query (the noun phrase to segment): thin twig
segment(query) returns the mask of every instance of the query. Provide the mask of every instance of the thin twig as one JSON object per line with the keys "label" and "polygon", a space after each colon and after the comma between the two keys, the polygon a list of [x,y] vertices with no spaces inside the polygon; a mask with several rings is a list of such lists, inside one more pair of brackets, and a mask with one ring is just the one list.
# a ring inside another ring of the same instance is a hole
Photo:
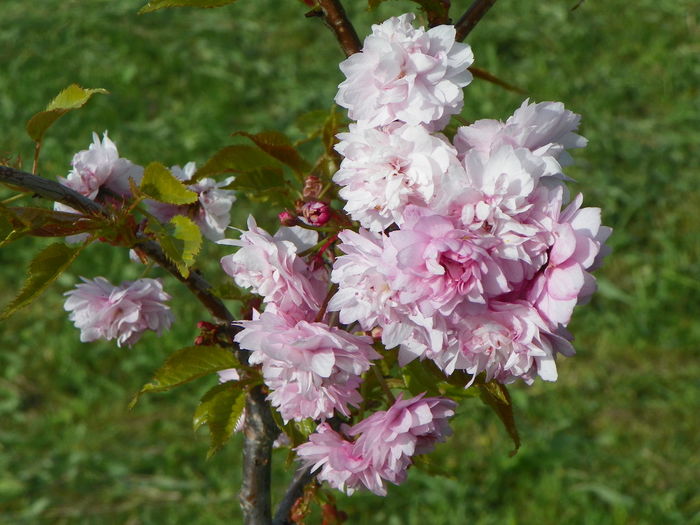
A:
{"label": "thin twig", "polygon": [[327,308],[330,301],[337,291],[339,286],[336,284],[332,284],[329,288],[327,293],[314,321],[315,322],[322,322],[323,319],[326,313]]}
{"label": "thin twig", "polygon": [[303,495],[305,486],[315,478],[316,474],[311,472],[311,467],[307,467],[296,472],[294,477],[285,494],[279,504],[273,521],[273,525],[292,525],[289,514],[296,501]]}
{"label": "thin twig", "polygon": [[43,142],[39,141],[35,143],[35,148],[32,169],[32,173],[36,174],[38,170],[39,157],[42,144],[42,143]]}
{"label": "thin twig", "polygon": [[335,34],[337,39],[347,57],[362,50],[362,45],[355,29],[348,17],[340,1],[341,0],[316,0],[323,14],[324,22]]}
{"label": "thin twig", "polygon": [[455,24],[457,41],[463,41],[466,37],[474,28],[490,8],[495,4],[496,0],[475,0],[462,17]]}
{"label": "thin twig", "polygon": [[526,91],[503,80],[499,78],[485,70],[474,66],[471,66],[468,68],[474,77],[482,79],[492,83],[506,90],[524,94],[528,93]]}

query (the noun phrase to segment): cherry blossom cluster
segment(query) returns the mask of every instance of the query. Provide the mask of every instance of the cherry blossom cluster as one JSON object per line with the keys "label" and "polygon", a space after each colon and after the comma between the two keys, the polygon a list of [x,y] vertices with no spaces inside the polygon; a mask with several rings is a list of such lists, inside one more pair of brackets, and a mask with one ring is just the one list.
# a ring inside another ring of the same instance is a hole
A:
{"label": "cherry blossom cluster", "polygon": [[[591,274],[607,251],[604,244],[611,230],[600,223],[600,209],[583,207],[581,194],[566,205],[568,194],[562,169],[572,161],[568,150],[585,146],[587,141],[576,133],[580,117],[554,102],[532,104],[527,101],[505,122],[484,119],[458,129],[453,141],[439,131],[445,126],[444,116],[460,112],[462,104],[461,90],[473,58],[467,46],[454,42],[454,27],[442,26],[425,31],[411,27],[412,15],[404,15],[374,27],[362,51],[340,65],[347,78],[340,86],[337,100],[357,122],[338,137],[337,151],[344,157],[334,180],[340,186],[346,212],[363,227],[357,232],[348,229],[340,233],[342,255],[335,262],[330,279],[340,288],[328,305],[346,326],[357,324],[364,330],[380,329],[385,348],[399,347],[399,364],[404,365],[415,359],[431,359],[448,375],[457,370],[506,383],[521,379],[530,384],[537,376],[549,381],[557,379],[555,356],[574,354],[566,328],[574,307],[591,296],[596,284]],[[445,96],[457,89],[459,96]]]}
{"label": "cherry blossom cluster", "polygon": [[[70,318],[81,331],[81,341],[86,342],[101,339],[109,340],[116,339],[119,346],[124,344],[133,345],[146,329],[160,333],[172,324],[172,314],[164,302],[171,297],[163,291],[159,280],[145,278],[116,287],[100,276],[92,281],[87,280],[69,292],[65,307],[71,313]],[[59,182],[91,200],[119,209],[132,197],[131,184],[139,184],[143,178],[144,168],[119,155],[116,146],[109,138],[105,132],[101,141],[96,133],[88,150],[80,151],[73,157],[71,170],[66,178],[59,178]],[[150,213],[165,223],[178,214],[189,216],[200,228],[204,236],[212,240],[221,239],[230,222],[230,209],[235,199],[234,192],[220,188],[229,184],[232,178],[219,183],[209,178],[203,178],[188,187],[199,196],[198,202],[188,206],[178,206],[147,200],[146,205]],[[196,169],[193,162],[182,168],[175,166],[170,169],[175,177],[184,182],[190,181]],[[68,243],[83,242],[89,234],[78,234],[66,237]],[[56,203],[54,207],[57,211],[76,212],[63,204]]]}
{"label": "cherry blossom cluster", "polygon": [[329,284],[329,275],[324,267],[310,265],[298,254],[316,245],[318,233],[298,227],[281,227],[273,237],[258,226],[251,216],[248,222],[248,231],[243,232],[240,240],[223,239],[219,243],[239,246],[238,252],[221,258],[223,270],[232,277],[239,286],[250,289],[263,297],[265,311],[250,320],[236,323],[245,328],[234,338],[241,348],[252,351],[249,362],[261,365],[264,379],[271,390],[269,400],[279,411],[284,420],[323,419],[332,417],[335,412],[349,416],[349,407],[358,407],[362,399],[358,391],[361,381],[360,376],[369,369],[372,361],[380,357],[371,346],[372,338],[353,334],[324,322],[322,308]]}
{"label": "cherry blossom cluster", "polygon": [[[417,397],[409,400],[398,399],[387,411],[377,411],[352,427],[345,425],[341,431],[335,431],[325,422],[337,416],[352,417],[351,409],[360,407],[364,400],[360,393],[363,376],[381,356],[372,346],[372,338],[333,324],[332,315],[325,312],[324,304],[329,297],[330,274],[313,256],[308,263],[302,255],[318,244],[318,233],[298,226],[282,226],[273,236],[264,230],[250,216],[247,231],[243,231],[239,240],[225,239],[218,242],[239,247],[236,252],[221,259],[222,268],[239,285],[261,296],[264,306],[263,313],[254,311],[253,320],[236,322],[242,329],[234,338],[242,349],[251,351],[249,363],[261,366],[264,381],[269,389],[268,399],[279,412],[285,422],[311,419],[322,422],[308,442],[297,449],[300,457],[315,468],[323,468],[319,478],[349,493],[362,486],[378,494],[385,494],[384,482],[401,483],[414,455],[426,453],[450,433],[446,420],[454,414],[455,403],[449,399]],[[220,376],[221,380],[237,380],[237,375],[225,370]]]}
{"label": "cherry blossom cluster", "polygon": [[[384,357],[397,355],[398,366],[429,360],[446,376],[458,373],[468,388],[475,380],[507,383],[557,380],[556,357],[575,354],[567,327],[575,307],[588,299],[596,288],[592,273],[609,250],[604,243],[612,231],[601,224],[600,209],[582,207],[582,195],[570,198],[564,168],[573,162],[569,150],[585,147],[587,141],[577,133],[580,117],[556,102],[531,103],[528,99],[505,121],[485,119],[458,128],[452,137],[444,132],[449,121],[463,109],[463,89],[471,82],[471,47],[455,41],[455,27],[414,28],[414,15],[406,14],[374,26],[362,49],[339,65],[346,78],[340,85],[335,101],[354,119],[335,146],[342,160],[334,177],[347,217],[316,200],[324,184],[315,174],[308,175],[296,216],[287,211],[279,215],[281,225],[274,235],[259,226],[252,215],[238,239],[224,239],[235,197],[227,188],[232,180],[195,179],[195,163],[172,167],[172,174],[199,195],[198,203],[182,206],[147,200],[145,214],[166,223],[178,214],[190,217],[208,239],[237,249],[220,260],[223,269],[237,285],[260,297],[248,320],[237,321],[236,343],[249,353],[249,365],[259,366],[271,404],[285,422],[316,421],[317,429],[296,450],[300,462],[333,487],[350,494],[359,488],[386,495],[386,483],[403,483],[416,455],[428,453],[451,433],[448,422],[458,406],[453,400],[421,394],[404,400],[408,382],[386,381],[393,362],[378,364]],[[132,346],[146,329],[162,332],[173,321],[159,280],[143,279],[114,286],[100,276],[69,291],[65,306],[84,340],[113,339]],[[131,197],[131,188],[143,178],[144,169],[123,158],[106,134],[74,157],[70,174],[60,182],[93,200],[118,208]],[[370,374],[383,394],[385,404],[362,397]],[[240,380],[239,370],[219,370],[220,382]],[[241,429],[245,415],[241,415],[235,428]]]}
{"label": "cherry blossom cluster", "polygon": [[[338,250],[330,265],[324,262],[317,232],[292,225],[295,217],[279,215],[283,225],[273,236],[259,227],[251,216],[239,240],[220,240],[239,249],[221,260],[222,267],[239,285],[261,296],[264,312],[255,311],[252,320],[236,322],[242,329],[234,340],[251,353],[250,363],[261,365],[270,400],[285,421],[311,419],[321,422],[307,442],[295,448],[301,461],[331,486],[350,493],[362,486],[377,494],[386,494],[385,482],[402,483],[415,455],[425,453],[451,433],[447,421],[457,407],[453,400],[420,396],[404,400],[401,393],[385,410],[376,411],[353,425],[338,424],[336,416],[352,418],[351,408],[366,404],[359,392],[364,375],[382,355],[374,349],[369,334],[379,338],[384,349],[398,348],[398,365],[430,358],[447,376],[459,370],[472,377],[508,383],[521,379],[529,384],[537,378],[556,380],[555,356],[574,354],[566,328],[575,305],[587,299],[595,288],[591,272],[606,253],[604,243],[611,230],[600,225],[600,209],[583,207],[580,194],[569,202],[563,168],[572,162],[568,150],[585,146],[587,141],[576,133],[580,118],[553,101],[533,105],[527,101],[505,122],[484,119],[458,129],[452,140],[440,131],[463,106],[462,89],[470,82],[471,48],[455,41],[454,27],[413,28],[413,15],[407,14],[374,26],[361,51],[340,64],[346,80],[340,84],[336,100],[354,120],[335,146],[343,161],[334,176],[347,215],[360,226],[338,232]],[[304,215],[306,226],[318,225]]]}
{"label": "cherry blossom cluster", "polygon": [[425,398],[421,395],[404,401],[400,395],[394,404],[386,411],[378,411],[352,427],[343,424],[344,435],[357,437],[353,442],[332,429],[328,423],[321,423],[308,442],[297,447],[296,451],[303,464],[319,471],[318,478],[329,483],[333,487],[351,494],[358,488],[365,487],[377,495],[386,495],[385,480],[398,485],[406,479],[407,468],[411,465],[413,456],[431,452],[437,442],[444,441],[451,433],[446,418],[453,416],[456,405],[454,401],[442,398]]}

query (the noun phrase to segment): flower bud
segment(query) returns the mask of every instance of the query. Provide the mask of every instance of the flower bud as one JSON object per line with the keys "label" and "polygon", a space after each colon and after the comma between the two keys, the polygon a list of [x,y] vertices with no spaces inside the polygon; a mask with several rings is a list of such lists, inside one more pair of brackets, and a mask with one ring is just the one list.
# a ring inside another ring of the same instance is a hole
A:
{"label": "flower bud", "polygon": [[305,220],[312,226],[321,226],[327,223],[331,217],[331,209],[328,204],[318,201],[313,201],[302,204],[301,212]]}
{"label": "flower bud", "polygon": [[293,213],[288,210],[284,210],[278,214],[278,218],[282,226],[294,226],[296,223],[296,217]]}

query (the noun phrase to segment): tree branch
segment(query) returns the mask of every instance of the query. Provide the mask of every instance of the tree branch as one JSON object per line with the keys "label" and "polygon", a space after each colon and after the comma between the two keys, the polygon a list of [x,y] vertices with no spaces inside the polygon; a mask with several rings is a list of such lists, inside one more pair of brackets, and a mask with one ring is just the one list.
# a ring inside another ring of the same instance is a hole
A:
{"label": "tree branch", "polygon": [[[272,445],[279,432],[270,412],[270,408],[260,385],[250,391],[246,403],[246,413],[244,455],[244,479],[241,490],[240,499],[246,525],[269,525],[271,521],[270,482],[270,469]],[[97,215],[112,218],[108,209],[67,187],[48,179],[6,166],[0,166],[0,183],[8,184],[23,190],[32,192],[52,201],[59,202],[87,215]],[[196,271],[192,271],[187,278],[183,277],[175,265],[170,262],[158,244],[152,240],[143,237],[138,240],[138,247],[162,267],[185,285],[214,317],[226,323],[229,329],[233,350],[241,363],[248,364],[248,354],[233,344],[234,327],[230,326],[234,317],[219,298],[211,292],[211,285]]]}
{"label": "tree branch", "polygon": [[[47,199],[64,204],[86,215],[97,215],[111,219],[110,211],[98,203],[57,182],[48,179],[6,166],[0,166],[0,183],[5,183],[23,190],[32,192]],[[211,292],[212,286],[196,271],[192,271],[187,278],[183,277],[175,265],[169,261],[160,247],[157,243],[142,236],[138,243],[138,247],[162,267],[186,286],[215,318],[229,325],[235,319],[220,299]],[[248,353],[235,348],[238,359],[243,363],[247,363]],[[233,327],[230,334],[233,338]]]}
{"label": "tree branch", "polygon": [[239,496],[239,500],[245,518],[244,525],[269,525],[271,521],[271,499],[270,495],[271,481],[271,456],[273,443],[280,432],[272,417],[270,406],[266,401],[262,386],[258,385],[250,391],[246,403],[245,413],[243,463],[243,479]]}
{"label": "tree branch", "polygon": [[316,0],[322,12],[325,24],[335,33],[337,39],[347,57],[362,50],[362,45],[354,27],[348,18],[340,0]]}
{"label": "tree branch", "polygon": [[64,204],[87,215],[100,215],[106,217],[110,217],[108,211],[99,204],[67,187],[56,182],[48,179],[6,166],[0,166],[0,182],[16,187],[22,190],[29,191],[47,199]]}
{"label": "tree branch", "polygon": [[290,513],[297,500],[303,495],[305,486],[315,478],[316,474],[311,472],[311,467],[307,467],[296,472],[294,477],[283,498],[279,504],[273,521],[273,525],[292,525],[293,521],[290,521]]}
{"label": "tree branch", "polygon": [[463,16],[459,19],[455,25],[456,31],[456,41],[463,41],[466,37],[474,28],[491,7],[495,4],[496,0],[475,0],[467,10]]}
{"label": "tree branch", "polygon": [[442,7],[428,9],[424,7],[424,11],[426,12],[428,19],[428,24],[430,28],[440,25],[450,24],[449,12],[451,4],[451,0],[438,0],[437,3]]}

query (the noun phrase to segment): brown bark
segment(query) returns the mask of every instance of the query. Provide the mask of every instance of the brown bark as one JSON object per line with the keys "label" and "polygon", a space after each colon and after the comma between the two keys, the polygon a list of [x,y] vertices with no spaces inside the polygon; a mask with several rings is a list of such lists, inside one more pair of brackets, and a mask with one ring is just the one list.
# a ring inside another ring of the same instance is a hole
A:
{"label": "brown bark", "polygon": [[340,1],[341,0],[316,0],[322,12],[325,23],[334,33],[343,50],[348,57],[353,54],[361,51],[362,45],[355,29],[348,17]]}
{"label": "brown bark", "polygon": [[305,487],[309,483],[315,478],[315,474],[311,472],[311,466],[307,468],[297,471],[291,483],[279,504],[274,518],[273,525],[293,525],[289,514],[297,500],[303,496]]}
{"label": "brown bark", "polygon": [[496,0],[475,0],[455,25],[456,31],[456,41],[463,41],[466,37],[474,28],[493,5],[495,4]]}
{"label": "brown bark", "polygon": [[247,399],[245,413],[243,464],[243,479],[239,497],[240,504],[243,511],[245,525],[268,525],[272,522],[271,509],[271,468],[272,448],[274,441],[279,434],[279,430],[272,417],[270,406],[266,401],[262,386],[257,386],[251,390]]}

